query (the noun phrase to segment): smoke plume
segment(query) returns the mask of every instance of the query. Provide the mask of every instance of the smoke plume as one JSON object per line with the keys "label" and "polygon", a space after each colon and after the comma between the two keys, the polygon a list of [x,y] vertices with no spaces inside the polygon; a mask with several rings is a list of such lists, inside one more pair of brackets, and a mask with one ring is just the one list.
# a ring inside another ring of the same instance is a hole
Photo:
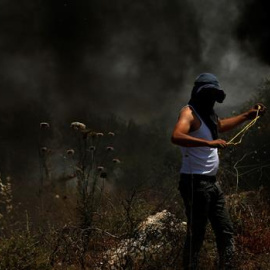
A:
{"label": "smoke plume", "polygon": [[[87,121],[92,114],[104,115],[113,113],[125,119],[133,118],[142,124],[161,117],[166,122],[172,124],[180,107],[187,102],[194,79],[200,72],[212,72],[217,75],[227,94],[227,105],[238,106],[252,95],[256,87],[267,74],[269,66],[269,35],[267,28],[269,5],[264,1],[234,2],[207,0],[202,3],[198,0],[170,1],[161,0],[115,1],[96,0],[22,1],[16,0],[12,1],[0,0],[0,7],[0,98],[1,102],[0,117],[1,150],[0,169],[4,171],[26,170],[36,156],[36,144],[39,122],[48,121],[69,125],[71,121]],[[30,160],[25,156],[32,156]]]}

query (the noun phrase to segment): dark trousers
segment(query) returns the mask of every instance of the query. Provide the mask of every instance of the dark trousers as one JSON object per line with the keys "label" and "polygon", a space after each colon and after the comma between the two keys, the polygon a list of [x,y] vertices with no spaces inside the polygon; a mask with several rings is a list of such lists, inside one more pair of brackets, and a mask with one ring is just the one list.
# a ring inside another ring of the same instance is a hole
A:
{"label": "dark trousers", "polygon": [[203,243],[207,222],[209,220],[214,231],[216,238],[217,247],[219,255],[219,269],[233,269],[232,263],[234,250],[233,231],[233,227],[227,211],[225,207],[225,202],[224,195],[219,184],[217,182],[215,176],[210,176],[185,174],[181,174],[181,179],[179,185],[179,189],[185,205],[188,223],[187,234],[183,254],[183,263],[184,269],[197,269],[198,263],[199,253]]}

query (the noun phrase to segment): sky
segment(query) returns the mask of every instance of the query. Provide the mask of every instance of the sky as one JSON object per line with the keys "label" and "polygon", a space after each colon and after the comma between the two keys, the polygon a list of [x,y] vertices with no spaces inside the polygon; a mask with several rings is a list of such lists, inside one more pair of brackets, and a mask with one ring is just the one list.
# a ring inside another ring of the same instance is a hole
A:
{"label": "sky", "polygon": [[0,149],[2,153],[0,157],[0,170],[12,162],[14,156],[23,155],[36,139],[33,135],[39,122],[47,120],[69,125],[70,121],[85,121],[90,114],[106,115],[112,113],[127,120],[131,118],[142,124],[161,118],[170,123],[176,118],[179,110],[188,100],[193,83],[198,74],[205,72],[212,72],[217,76],[227,95],[226,100],[222,106],[232,109],[237,109],[247,100],[256,93],[256,88],[269,74],[270,56],[269,45],[270,41],[269,22],[270,3],[265,0],[237,0],[233,1],[195,0],[114,0],[23,0],[0,0],[0,114]]}

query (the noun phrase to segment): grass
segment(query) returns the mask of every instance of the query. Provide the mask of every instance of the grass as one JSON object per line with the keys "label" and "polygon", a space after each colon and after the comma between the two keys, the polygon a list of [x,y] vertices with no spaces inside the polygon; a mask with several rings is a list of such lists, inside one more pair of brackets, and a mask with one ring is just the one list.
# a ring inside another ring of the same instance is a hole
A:
{"label": "grass", "polygon": [[[157,197],[157,191],[145,190],[141,192],[133,193],[119,192],[117,200],[113,194],[107,194],[94,218],[96,225],[91,227],[91,236],[87,244],[87,251],[83,250],[82,236],[83,230],[75,220],[69,219],[69,223],[39,227],[38,228],[30,221],[25,220],[18,221],[21,229],[9,229],[17,227],[7,223],[1,225],[0,269],[97,269],[100,264],[106,251],[116,247],[124,238],[129,238],[138,224],[156,210],[161,210],[166,204],[157,208],[162,198],[161,193]],[[227,203],[235,228],[235,238],[237,251],[236,256],[237,269],[269,269],[270,265],[269,255],[270,251],[270,209],[266,191],[262,190],[258,192],[246,192],[232,195],[227,197]],[[215,269],[216,252],[214,235],[209,226],[201,254],[201,269]],[[174,266],[170,265],[171,257],[162,257],[162,269],[180,269],[180,262]],[[171,209],[175,208],[176,213],[182,208],[180,199],[178,205],[171,205]],[[54,216],[61,216],[61,205],[57,202],[58,212]],[[149,269],[147,261],[139,269]],[[53,224],[53,215],[49,215],[50,221],[46,224]],[[137,269],[135,264],[132,269]],[[77,208],[74,202],[73,207]]]}
{"label": "grass", "polygon": [[[62,171],[60,176],[56,175],[51,164],[55,161],[52,150],[40,141],[41,186],[37,196],[32,196],[36,191],[30,188],[28,192],[29,196],[24,201],[19,203],[14,199],[12,181],[8,178],[0,181],[0,269],[18,270],[23,269],[111,269],[105,266],[104,254],[109,250],[117,248],[121,241],[133,237],[135,231],[139,224],[149,216],[165,209],[176,215],[181,220],[185,220],[183,204],[177,189],[177,177],[174,166],[170,166],[171,170],[168,174],[165,166],[152,168],[159,172],[162,168],[162,177],[167,179],[160,184],[158,180],[153,184],[144,183],[142,176],[144,171],[133,170],[132,177],[141,177],[137,184],[129,183],[132,188],[124,187],[112,187],[114,182],[110,179],[110,175],[121,172],[121,163],[114,147],[115,133],[111,132],[103,133],[90,130],[76,122],[74,133],[74,144],[63,150]],[[270,204],[268,190],[262,188],[258,191],[240,192],[227,196],[227,205],[235,227],[236,259],[237,269],[270,269]],[[216,251],[214,235],[209,225],[201,253],[201,269],[210,270],[216,268]],[[181,255],[178,261],[172,264],[172,257],[164,252],[163,256],[157,264],[159,269],[174,270],[181,269]],[[135,269],[146,270],[155,269],[149,258],[142,263],[135,263],[127,269]],[[221,170],[220,179],[225,183],[229,183],[226,178],[228,174],[233,180],[236,173]],[[232,192],[234,184],[224,187],[225,193]],[[68,189],[68,182],[72,180],[75,184],[75,188]],[[181,248],[184,239],[178,241]],[[41,129],[49,129],[47,125]]]}

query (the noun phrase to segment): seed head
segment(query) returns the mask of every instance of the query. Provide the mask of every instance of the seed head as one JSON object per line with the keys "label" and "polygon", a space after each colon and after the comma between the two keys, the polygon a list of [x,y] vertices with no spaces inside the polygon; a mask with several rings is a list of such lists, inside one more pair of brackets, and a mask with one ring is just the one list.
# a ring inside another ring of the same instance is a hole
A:
{"label": "seed head", "polygon": [[95,149],[95,146],[90,146],[90,150],[93,151],[95,151],[96,147]]}
{"label": "seed head", "polygon": [[108,150],[106,151],[114,151],[114,147],[110,146],[109,145],[106,149]]}
{"label": "seed head", "polygon": [[120,163],[122,162],[118,159],[116,158],[112,160],[114,163]]}
{"label": "seed head", "polygon": [[42,129],[46,129],[50,128],[50,127],[49,123],[45,122],[41,122],[40,125],[41,130]]}
{"label": "seed head", "polygon": [[44,153],[48,151],[47,147],[42,147],[41,149],[41,153],[42,152]]}
{"label": "seed head", "polygon": [[98,166],[97,170],[98,168],[98,171],[104,171],[104,167],[102,166]]}
{"label": "seed head", "polygon": [[74,129],[75,130],[85,130],[86,129],[86,125],[80,122],[72,122],[70,127]]}
{"label": "seed head", "polygon": [[115,137],[115,133],[113,132],[108,132],[108,135],[113,137],[114,135]]}
{"label": "seed head", "polygon": [[97,137],[103,137],[105,135],[103,133],[99,132],[100,133],[96,133]]}
{"label": "seed head", "polygon": [[71,156],[74,155],[75,151],[74,149],[69,149],[66,151],[67,155]]}

